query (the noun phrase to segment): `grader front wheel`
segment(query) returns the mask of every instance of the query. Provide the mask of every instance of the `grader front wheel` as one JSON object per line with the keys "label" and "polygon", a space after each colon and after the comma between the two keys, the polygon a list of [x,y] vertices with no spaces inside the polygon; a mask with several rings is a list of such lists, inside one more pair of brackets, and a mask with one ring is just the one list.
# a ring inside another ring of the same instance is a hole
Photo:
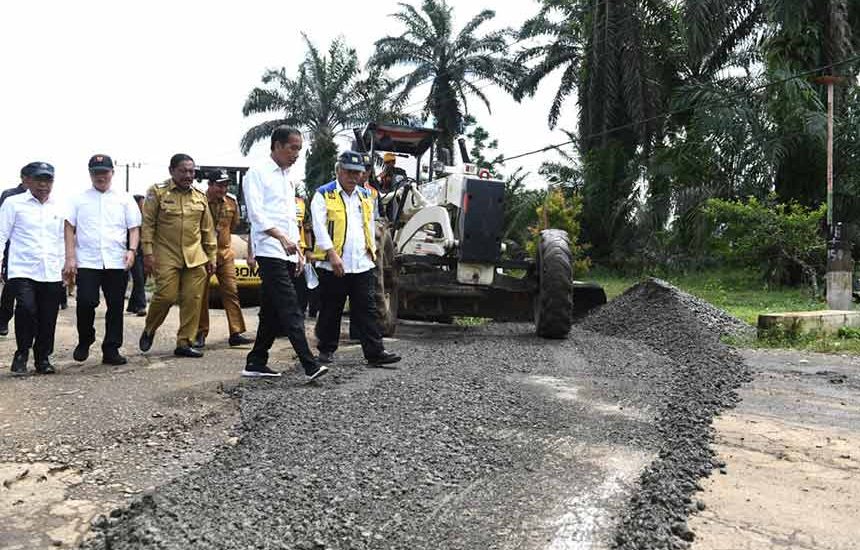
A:
{"label": "grader front wheel", "polygon": [[534,316],[537,334],[544,338],[559,339],[566,338],[573,323],[573,285],[572,270],[573,260],[570,248],[568,235],[564,230],[548,229],[541,232],[538,250],[537,266],[539,289],[534,301]]}

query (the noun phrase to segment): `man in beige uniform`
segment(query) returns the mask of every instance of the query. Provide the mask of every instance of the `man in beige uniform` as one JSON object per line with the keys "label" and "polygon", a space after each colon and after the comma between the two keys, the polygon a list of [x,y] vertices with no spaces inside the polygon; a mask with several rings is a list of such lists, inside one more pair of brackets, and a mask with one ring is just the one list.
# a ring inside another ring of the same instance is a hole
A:
{"label": "man in beige uniform", "polygon": [[[235,197],[227,192],[230,179],[225,173],[210,175],[206,194],[217,237],[217,265],[215,273],[218,281],[221,300],[227,317],[229,330],[229,346],[237,346],[253,343],[253,339],[243,336],[246,328],[238,295],[235,264],[235,255],[231,247],[232,232],[240,223],[239,208]],[[204,288],[198,331],[193,347],[203,349],[209,330],[209,283]]]}
{"label": "man in beige uniform", "polygon": [[147,316],[145,328],[140,339],[140,349],[145,352],[151,348],[155,332],[162,324],[173,304],[179,302],[180,322],[174,354],[183,357],[203,357],[202,351],[192,348],[192,342],[197,332],[199,322],[201,302],[208,278],[216,269],[216,236],[206,194],[192,187],[195,171],[195,163],[189,155],[177,154],[170,159],[171,178],[150,188],[145,198],[141,240],[146,274],[155,274],[156,288]]}

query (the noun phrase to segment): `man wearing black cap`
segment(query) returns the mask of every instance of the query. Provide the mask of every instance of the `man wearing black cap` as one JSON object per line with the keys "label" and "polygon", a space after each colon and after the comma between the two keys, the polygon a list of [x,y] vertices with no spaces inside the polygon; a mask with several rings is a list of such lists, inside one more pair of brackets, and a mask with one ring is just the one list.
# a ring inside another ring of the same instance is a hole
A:
{"label": "man wearing black cap", "polygon": [[318,360],[322,363],[331,363],[338,345],[341,321],[346,299],[349,298],[351,322],[358,324],[356,336],[360,339],[364,356],[370,366],[385,366],[400,361],[400,356],[384,349],[381,329],[377,316],[375,296],[376,283],[374,201],[370,191],[359,185],[364,178],[365,165],[361,154],[349,151],[341,154],[336,165],[336,180],[318,188],[311,202],[312,218],[316,245],[312,256],[317,262],[320,285],[321,306],[316,327],[319,353]]}
{"label": "man wearing black cap", "polygon": [[[239,346],[249,344],[254,341],[242,334],[246,331],[245,323],[238,294],[235,263],[235,255],[232,249],[232,231],[238,227],[240,220],[239,206],[235,197],[227,191],[231,180],[226,173],[218,172],[209,175],[206,195],[215,230],[217,243],[215,275],[219,284],[220,297],[228,321],[229,335],[228,342],[230,346]],[[209,281],[204,287],[197,333],[193,347],[202,350],[209,332]]]}
{"label": "man wearing black cap", "polygon": [[[8,324],[14,314],[14,296],[7,283],[8,259],[8,250],[9,244],[7,243],[4,253],[4,258],[2,266],[0,269],[0,277],[4,283],[2,293],[0,296],[0,335],[4,336],[8,334]],[[29,163],[21,169],[20,174],[21,182],[15,187],[4,190],[0,196],[0,207],[9,197],[24,193],[28,190],[31,171],[37,163]]]}
{"label": "man wearing black cap", "polygon": [[77,283],[77,320],[78,342],[72,357],[80,363],[89,357],[89,350],[96,337],[94,325],[95,310],[99,303],[99,290],[103,293],[106,303],[105,334],[102,346],[102,364],[125,365],[128,360],[118,352],[123,342],[123,305],[129,270],[133,266],[139,241],[141,221],[140,211],[130,195],[111,186],[114,171],[112,159],[108,155],[97,154],[90,158],[88,165],[92,187],[73,199],[65,224],[65,265],[63,273],[69,284]]}
{"label": "man wearing black cap", "polygon": [[30,172],[29,191],[9,198],[0,208],[0,250],[9,242],[8,257],[8,279],[16,301],[15,317],[17,350],[12,361],[11,370],[13,374],[26,374],[30,347],[34,350],[35,367],[38,374],[51,374],[56,371],[48,359],[53,351],[57,315],[63,289],[61,278],[63,259],[63,226],[64,214],[60,204],[51,197],[55,169],[49,163],[38,163]]}

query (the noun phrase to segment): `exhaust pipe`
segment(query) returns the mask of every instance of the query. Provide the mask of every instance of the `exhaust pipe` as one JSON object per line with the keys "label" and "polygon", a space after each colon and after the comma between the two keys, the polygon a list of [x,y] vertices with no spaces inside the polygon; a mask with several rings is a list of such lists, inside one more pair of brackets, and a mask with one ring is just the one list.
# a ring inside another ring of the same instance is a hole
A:
{"label": "exhaust pipe", "polygon": [[468,153],[466,146],[466,139],[462,137],[458,139],[458,144],[461,156],[464,163],[472,163]]}

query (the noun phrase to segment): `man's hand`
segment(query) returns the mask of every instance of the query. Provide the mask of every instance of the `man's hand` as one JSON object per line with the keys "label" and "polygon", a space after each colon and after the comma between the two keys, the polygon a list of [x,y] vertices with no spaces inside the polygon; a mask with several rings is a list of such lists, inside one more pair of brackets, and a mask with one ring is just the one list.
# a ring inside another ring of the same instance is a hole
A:
{"label": "man's hand", "polygon": [[343,277],[345,273],[345,269],[343,261],[341,257],[337,253],[333,248],[327,252],[327,257],[332,267],[333,272],[336,277]]}
{"label": "man's hand", "polygon": [[207,263],[206,267],[207,275],[210,276],[216,272],[217,267],[215,262],[209,262],[211,263]]}
{"label": "man's hand", "polygon": [[149,276],[154,274],[157,267],[157,263],[155,258],[153,254],[143,255],[144,271],[145,275]]}
{"label": "man's hand", "polygon": [[256,268],[257,264],[256,259],[253,255],[251,255],[247,257],[246,262],[247,264],[252,270]]}
{"label": "man's hand", "polygon": [[294,277],[298,277],[302,274],[305,263],[305,259],[303,254],[298,254],[298,260],[295,268]]}
{"label": "man's hand", "polygon": [[135,260],[136,253],[130,250],[126,251],[125,262],[125,270],[128,271],[133,267]]}
{"label": "man's hand", "polygon": [[63,278],[66,282],[68,286],[73,286],[75,282],[77,270],[76,263],[76,259],[67,259],[64,265],[62,273]]}
{"label": "man's hand", "polygon": [[284,250],[288,256],[295,254],[298,250],[297,244],[289,239],[289,238],[285,236],[280,236],[279,240]]}

